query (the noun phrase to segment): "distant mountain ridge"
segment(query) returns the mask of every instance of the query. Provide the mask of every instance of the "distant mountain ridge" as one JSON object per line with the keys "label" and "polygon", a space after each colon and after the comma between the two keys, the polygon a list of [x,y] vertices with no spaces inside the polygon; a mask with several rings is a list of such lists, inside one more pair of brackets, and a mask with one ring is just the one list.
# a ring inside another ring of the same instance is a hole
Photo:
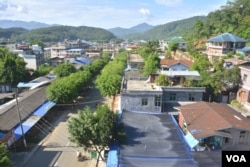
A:
{"label": "distant mountain ridge", "polygon": [[121,38],[125,36],[139,33],[143,33],[155,27],[146,23],[141,23],[141,24],[134,26],[130,28],[123,28],[119,27],[108,29],[108,31],[109,31],[115,35],[116,36]]}
{"label": "distant mountain ridge", "polygon": [[108,41],[116,38],[113,33],[110,32],[104,29],[91,27],[83,26],[78,27],[68,26],[54,26],[50,27],[40,28],[29,30],[21,28],[8,28],[6,29],[0,28],[0,38],[6,39],[10,39],[12,41],[26,41],[28,42],[37,39],[41,40],[43,42],[57,42],[62,41],[65,39],[73,40],[78,39],[84,39],[88,41]]}
{"label": "distant mountain ridge", "polygon": [[134,39],[153,40],[159,40],[164,39],[169,37],[178,36],[182,36],[187,34],[193,31],[194,26],[197,20],[205,21],[207,18],[207,16],[195,16],[193,17],[192,17],[184,19],[171,22],[161,25],[155,26],[151,29],[142,33],[139,33],[129,34],[121,37],[124,39]]}
{"label": "distant mountain ridge", "polygon": [[[128,40],[160,40],[165,39],[172,36],[182,36],[187,34],[193,31],[194,26],[197,20],[205,21],[207,18],[207,16],[196,16],[188,18],[167,23],[162,25],[154,26],[144,23],[134,26],[130,28],[120,28],[120,27],[109,29],[105,29],[92,27],[82,26],[78,27],[70,26],[55,26],[37,22],[28,22],[25,24],[25,22],[21,21],[20,22],[16,21],[12,25],[16,26],[12,28],[0,28],[0,38],[3,38],[15,40],[22,40],[39,39],[43,41],[60,41],[63,39],[68,39],[81,38],[87,40],[108,40],[118,38]],[[2,25],[3,19],[0,23],[0,27],[7,27],[7,23]],[[29,29],[33,27],[31,26],[27,27],[28,24],[32,24],[34,29]],[[41,28],[34,28],[40,26],[46,26]],[[26,29],[24,29],[25,26],[26,24]]]}
{"label": "distant mountain ridge", "polygon": [[11,28],[18,27],[23,28],[29,30],[40,28],[50,27],[54,26],[58,26],[57,24],[53,24],[53,25],[43,23],[34,21],[26,22],[27,21],[11,20],[0,20],[0,27],[3,28]]}

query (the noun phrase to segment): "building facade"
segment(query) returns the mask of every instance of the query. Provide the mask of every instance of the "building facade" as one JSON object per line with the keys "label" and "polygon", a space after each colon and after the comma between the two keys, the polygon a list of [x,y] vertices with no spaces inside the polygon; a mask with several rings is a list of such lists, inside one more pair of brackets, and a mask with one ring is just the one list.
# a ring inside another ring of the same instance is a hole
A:
{"label": "building facade", "polygon": [[218,59],[223,56],[225,56],[228,52],[232,51],[235,55],[237,49],[240,49],[245,47],[247,41],[246,40],[234,35],[230,33],[225,33],[211,38],[207,40],[206,45],[206,54],[207,54],[210,61],[211,62],[212,62],[217,59]]}

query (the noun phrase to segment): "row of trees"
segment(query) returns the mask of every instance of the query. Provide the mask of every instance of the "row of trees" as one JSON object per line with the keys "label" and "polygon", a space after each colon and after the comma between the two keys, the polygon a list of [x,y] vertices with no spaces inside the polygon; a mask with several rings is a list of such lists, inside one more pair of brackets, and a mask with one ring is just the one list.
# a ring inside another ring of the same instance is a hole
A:
{"label": "row of trees", "polygon": [[53,101],[57,103],[72,103],[83,90],[90,84],[95,75],[99,73],[102,68],[107,64],[109,60],[109,56],[105,55],[102,58],[94,60],[91,64],[87,66],[82,70],[75,72],[75,69],[68,64],[64,64],[57,67],[56,67],[55,71],[56,71],[61,74],[57,80],[49,85],[46,90],[46,95],[47,99]]}
{"label": "row of trees", "polygon": [[[77,116],[70,119],[68,126],[70,136],[69,139],[76,144],[81,147],[88,151],[93,150],[97,151],[98,155],[97,160],[97,165],[98,167],[99,157],[103,160],[102,152],[106,149],[108,149],[111,144],[118,144],[122,142],[126,139],[126,135],[123,128],[123,124],[118,120],[118,113],[113,111],[106,105],[97,105],[96,112],[88,107],[78,111]],[[124,51],[115,56],[114,60],[109,62],[102,70],[100,68],[104,64],[100,65],[98,61],[93,62],[91,66],[89,66],[84,70],[91,71],[94,69],[98,71],[101,70],[101,73],[97,77],[95,81],[96,86],[99,90],[102,96],[113,96],[119,91],[122,79],[126,65],[127,56],[127,52]]]}
{"label": "row of trees", "polygon": [[125,52],[121,52],[116,56],[115,56],[114,60],[105,66],[102,71],[100,75],[98,75],[96,80],[95,81],[96,86],[99,90],[102,96],[113,96],[117,94],[120,88],[122,79],[126,65],[127,59],[127,52],[123,51]]}

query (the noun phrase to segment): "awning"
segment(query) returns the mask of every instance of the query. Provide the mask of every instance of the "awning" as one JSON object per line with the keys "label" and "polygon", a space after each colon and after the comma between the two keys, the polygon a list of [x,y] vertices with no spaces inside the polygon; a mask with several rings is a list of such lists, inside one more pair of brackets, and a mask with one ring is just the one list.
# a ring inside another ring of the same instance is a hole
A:
{"label": "awning", "polygon": [[35,110],[32,115],[41,116],[41,117],[45,115],[52,107],[56,105],[57,104],[51,101],[46,101],[46,102]]}
{"label": "awning", "polygon": [[189,133],[185,136],[184,137],[187,143],[190,147],[191,148],[193,148],[200,142],[194,138],[191,133]]}
{"label": "awning", "polygon": [[[40,119],[42,117],[32,115],[32,116],[29,117],[26,121],[22,123],[23,131],[24,134],[28,132]],[[14,132],[16,141],[17,140],[20,139],[22,135],[22,130],[20,125],[19,125],[15,128]]]}
{"label": "awning", "polygon": [[[47,101],[44,103],[36,109],[30,117],[22,123],[23,131],[24,134],[28,132],[44,115],[54,106],[57,104],[51,101]],[[22,134],[22,131],[20,123],[14,130],[15,138],[17,140],[21,138]]]}

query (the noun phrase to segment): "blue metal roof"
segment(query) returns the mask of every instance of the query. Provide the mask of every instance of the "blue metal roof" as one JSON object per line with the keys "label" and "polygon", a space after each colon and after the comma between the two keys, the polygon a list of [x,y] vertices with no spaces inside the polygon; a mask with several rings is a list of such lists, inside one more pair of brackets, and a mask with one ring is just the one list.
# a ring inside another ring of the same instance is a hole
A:
{"label": "blue metal roof", "polygon": [[247,42],[245,39],[241,38],[230,33],[225,33],[214,37],[207,40],[207,42]]}
{"label": "blue metal roof", "polygon": [[90,64],[91,62],[92,61],[88,58],[81,57],[77,57],[74,61],[73,63],[76,64]]}
{"label": "blue metal roof", "polygon": [[[22,122],[23,130],[25,135],[42,117],[52,108],[52,107],[56,105],[57,104],[51,101],[47,101],[44,103],[36,109],[33,113],[26,121]],[[14,129],[15,139],[17,140],[21,138],[22,136],[22,131],[21,126],[19,123]]]}

